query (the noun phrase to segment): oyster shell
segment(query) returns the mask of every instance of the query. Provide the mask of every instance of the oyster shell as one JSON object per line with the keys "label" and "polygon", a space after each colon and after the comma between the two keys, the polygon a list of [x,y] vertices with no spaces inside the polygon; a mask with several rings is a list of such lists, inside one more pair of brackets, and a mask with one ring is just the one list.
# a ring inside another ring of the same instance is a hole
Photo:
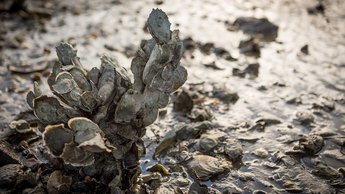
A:
{"label": "oyster shell", "polygon": [[[159,109],[168,105],[170,94],[179,88],[187,80],[187,71],[179,62],[182,56],[182,41],[179,40],[178,31],[170,31],[170,23],[166,14],[158,9],[154,9],[150,15],[147,23],[153,39],[142,42],[130,66],[134,76],[134,83],[132,83],[127,71],[113,59],[102,55],[100,68],[92,68],[89,72],[83,68],[77,55],[77,51],[70,44],[62,42],[55,49],[60,62],[54,64],[52,72],[47,81],[50,89],[56,97],[44,96],[35,82],[34,90],[28,93],[27,102],[34,111],[35,116],[41,121],[40,125],[47,125],[43,137],[45,144],[54,155],[62,158],[65,163],[74,166],[88,166],[94,164],[96,153],[107,152],[113,152],[109,154],[97,154],[97,165],[102,165],[103,160],[115,162],[110,173],[101,167],[102,177],[110,181],[109,186],[113,189],[126,189],[136,180],[139,172],[138,161],[140,156],[145,153],[145,147],[141,139],[145,132],[145,127],[151,124],[156,120]],[[197,136],[201,134],[202,129],[197,127],[196,129],[183,131],[186,133],[176,133],[173,142],[179,138],[184,139],[189,133]],[[56,181],[58,188],[61,182],[62,174],[58,172],[52,174],[51,179]],[[63,192],[57,188],[50,182],[51,192]],[[166,175],[170,173],[163,170]],[[68,125],[70,129],[63,127]]]}
{"label": "oyster shell", "polygon": [[77,84],[80,89],[84,91],[88,91],[91,90],[91,86],[87,78],[86,77],[85,73],[82,69],[78,68],[72,68],[69,72],[73,77],[73,78]]}
{"label": "oyster shell", "polygon": [[199,180],[206,181],[210,179],[211,177],[219,174],[231,169],[232,165],[230,162],[213,157],[205,155],[197,155],[193,157],[193,158],[187,165],[188,169],[193,177],[194,178]]}
{"label": "oyster shell", "polygon": [[63,152],[65,145],[65,144],[69,143],[73,141],[73,132],[69,129],[65,128],[63,124],[60,124],[56,125],[49,125],[45,128],[45,132],[43,134],[43,138],[45,142],[45,143],[49,149],[55,156],[59,156]]}
{"label": "oyster shell", "polygon": [[65,163],[70,164],[73,166],[88,166],[93,164],[95,160],[93,154],[84,150],[85,149],[79,148],[77,144],[73,142],[66,144],[61,155],[60,156],[64,161]]}
{"label": "oyster shell", "polygon": [[79,147],[91,152],[101,152],[105,151],[107,152],[111,152],[111,150],[107,147],[106,147],[102,131],[97,124],[91,121],[91,120],[84,117],[75,117],[77,118],[73,118],[68,121],[68,126],[75,132],[74,137],[74,141],[79,144],[78,148]]}
{"label": "oyster shell", "polygon": [[34,112],[36,116],[42,123],[46,124],[50,124],[67,123],[68,119],[72,117],[74,117],[79,115],[81,114],[72,109],[62,105],[60,103],[55,97],[50,97],[43,95],[34,99]]}
{"label": "oyster shell", "polygon": [[148,21],[147,20],[149,30],[151,34],[155,39],[158,43],[163,44],[161,43],[166,43],[170,40],[171,36],[171,33],[170,28],[171,24],[168,19],[168,17],[162,10],[158,9],[153,9],[149,16]]}
{"label": "oyster shell", "polygon": [[73,79],[73,77],[70,73],[66,72],[62,72],[58,74],[56,78],[55,83],[52,87],[55,92],[61,95],[64,94],[71,92],[74,88],[75,89],[77,84],[76,83]]}
{"label": "oyster shell", "polygon": [[217,132],[211,131],[201,135],[199,142],[200,149],[206,152],[210,151],[216,147],[219,143],[221,137],[225,136],[225,133],[221,132]]}
{"label": "oyster shell", "polygon": [[286,152],[287,154],[300,155],[314,155],[320,151],[323,148],[324,144],[324,140],[321,136],[317,135],[311,135],[307,137],[299,139],[299,144],[293,147],[293,149]]}
{"label": "oyster shell", "polygon": [[78,66],[80,69],[81,67],[78,56],[77,55],[77,50],[73,49],[73,48],[70,44],[63,42],[61,42],[56,48],[56,52],[59,59],[59,60],[63,66],[64,70],[68,70],[74,67],[74,66]]}

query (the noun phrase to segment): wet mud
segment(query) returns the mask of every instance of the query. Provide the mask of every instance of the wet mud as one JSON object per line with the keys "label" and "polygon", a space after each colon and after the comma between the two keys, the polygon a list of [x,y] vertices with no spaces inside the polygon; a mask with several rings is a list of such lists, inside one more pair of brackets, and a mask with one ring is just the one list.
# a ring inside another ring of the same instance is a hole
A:
{"label": "wet mud", "polygon": [[[160,8],[167,13],[173,29],[180,29],[179,35],[184,45],[184,53],[180,63],[188,70],[188,78],[183,87],[172,95],[167,107],[159,110],[158,119],[146,129],[146,133],[143,137],[146,153],[140,160],[141,174],[132,192],[151,193],[343,193],[345,189],[345,29],[344,1],[319,0],[300,1],[295,0],[229,1],[222,0],[182,1],[123,1],[119,0],[99,1],[26,1],[21,5],[12,5],[14,1],[6,0],[0,5],[0,138],[0,193],[56,193],[109,192],[108,185],[102,185],[117,167],[103,163],[109,171],[103,178],[98,177],[95,169],[85,168],[81,171],[73,171],[66,165],[58,165],[62,160],[53,157],[45,164],[37,165],[38,153],[47,154],[48,150],[39,152],[30,148],[36,146],[43,139],[28,130],[39,127],[34,125],[35,117],[27,116],[31,108],[26,101],[26,94],[33,89],[34,81],[45,87],[41,88],[44,93],[48,92],[47,79],[57,58],[55,48],[61,41],[68,42],[77,48],[81,63],[89,70],[100,65],[99,57],[103,54],[113,57],[130,72],[130,65],[142,40],[151,39],[145,23],[152,8]],[[21,119],[29,122],[29,127],[23,122],[15,123],[16,127],[9,125],[12,121]]]}

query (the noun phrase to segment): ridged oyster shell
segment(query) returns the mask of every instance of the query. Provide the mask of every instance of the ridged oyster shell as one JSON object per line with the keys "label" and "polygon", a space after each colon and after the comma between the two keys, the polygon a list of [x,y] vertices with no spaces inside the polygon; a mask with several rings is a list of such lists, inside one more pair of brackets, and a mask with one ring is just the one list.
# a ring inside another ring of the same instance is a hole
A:
{"label": "ridged oyster shell", "polygon": [[192,158],[192,159],[187,165],[188,169],[194,178],[199,180],[206,181],[210,179],[212,177],[221,173],[223,173],[231,169],[232,165],[230,162],[206,155],[197,155]]}

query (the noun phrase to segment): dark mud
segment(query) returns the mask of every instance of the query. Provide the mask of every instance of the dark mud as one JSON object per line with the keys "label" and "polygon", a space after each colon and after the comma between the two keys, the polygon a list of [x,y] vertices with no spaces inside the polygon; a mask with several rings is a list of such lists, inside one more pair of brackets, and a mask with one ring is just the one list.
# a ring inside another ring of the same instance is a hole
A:
{"label": "dark mud", "polygon": [[[329,193],[344,192],[345,144],[345,51],[344,1],[290,1],[218,1],[204,0],[199,2],[191,1],[76,1],[27,1],[24,7],[11,8],[5,3],[1,4],[0,47],[0,137],[7,137],[15,132],[7,126],[21,112],[29,110],[25,97],[28,91],[32,89],[33,81],[45,83],[55,59],[55,46],[61,41],[68,41],[76,46],[82,62],[90,69],[99,63],[99,56],[104,53],[117,58],[120,64],[129,69],[131,60],[142,39],[147,39],[151,36],[144,29],[146,19],[152,8],[159,7],[167,13],[174,28],[180,29],[180,36],[185,42],[185,51],[182,63],[188,70],[188,79],[182,90],[174,95],[168,108],[160,111],[158,120],[147,128],[145,138],[146,156],[141,159],[142,174],[141,183],[148,192],[219,193],[257,193],[270,192]],[[1,168],[0,192],[12,189],[3,185],[17,185],[15,192],[48,192],[46,186],[35,187],[48,181],[35,179],[37,173],[51,172],[48,164],[42,172],[31,166],[34,161],[26,160],[25,166],[14,164],[21,158],[31,158],[30,153],[23,152],[24,148],[35,143],[35,137],[11,152],[9,142],[1,142]],[[62,192],[72,189],[68,186],[70,174],[64,175],[57,171],[49,175],[62,185]],[[201,165],[202,170],[198,177],[195,172]],[[73,188],[83,188],[82,184]],[[20,180],[15,180],[19,173]]]}

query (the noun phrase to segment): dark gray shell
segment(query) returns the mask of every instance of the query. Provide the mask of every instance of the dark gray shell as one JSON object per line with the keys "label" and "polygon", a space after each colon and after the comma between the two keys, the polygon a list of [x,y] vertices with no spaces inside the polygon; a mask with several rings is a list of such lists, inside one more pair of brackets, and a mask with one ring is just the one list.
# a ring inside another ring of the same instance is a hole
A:
{"label": "dark gray shell", "polygon": [[63,124],[60,124],[56,125],[49,125],[45,128],[45,132],[43,134],[43,138],[45,142],[45,143],[49,149],[55,156],[60,156],[58,155],[62,154],[65,144],[69,143],[73,141],[73,132],[69,129],[65,128]]}
{"label": "dark gray shell", "polygon": [[170,28],[171,24],[168,19],[168,17],[162,10],[158,9],[153,9],[149,16],[148,21],[148,27],[151,34],[155,39],[158,43],[163,44],[161,43],[166,43],[170,40],[171,36],[171,33]]}

